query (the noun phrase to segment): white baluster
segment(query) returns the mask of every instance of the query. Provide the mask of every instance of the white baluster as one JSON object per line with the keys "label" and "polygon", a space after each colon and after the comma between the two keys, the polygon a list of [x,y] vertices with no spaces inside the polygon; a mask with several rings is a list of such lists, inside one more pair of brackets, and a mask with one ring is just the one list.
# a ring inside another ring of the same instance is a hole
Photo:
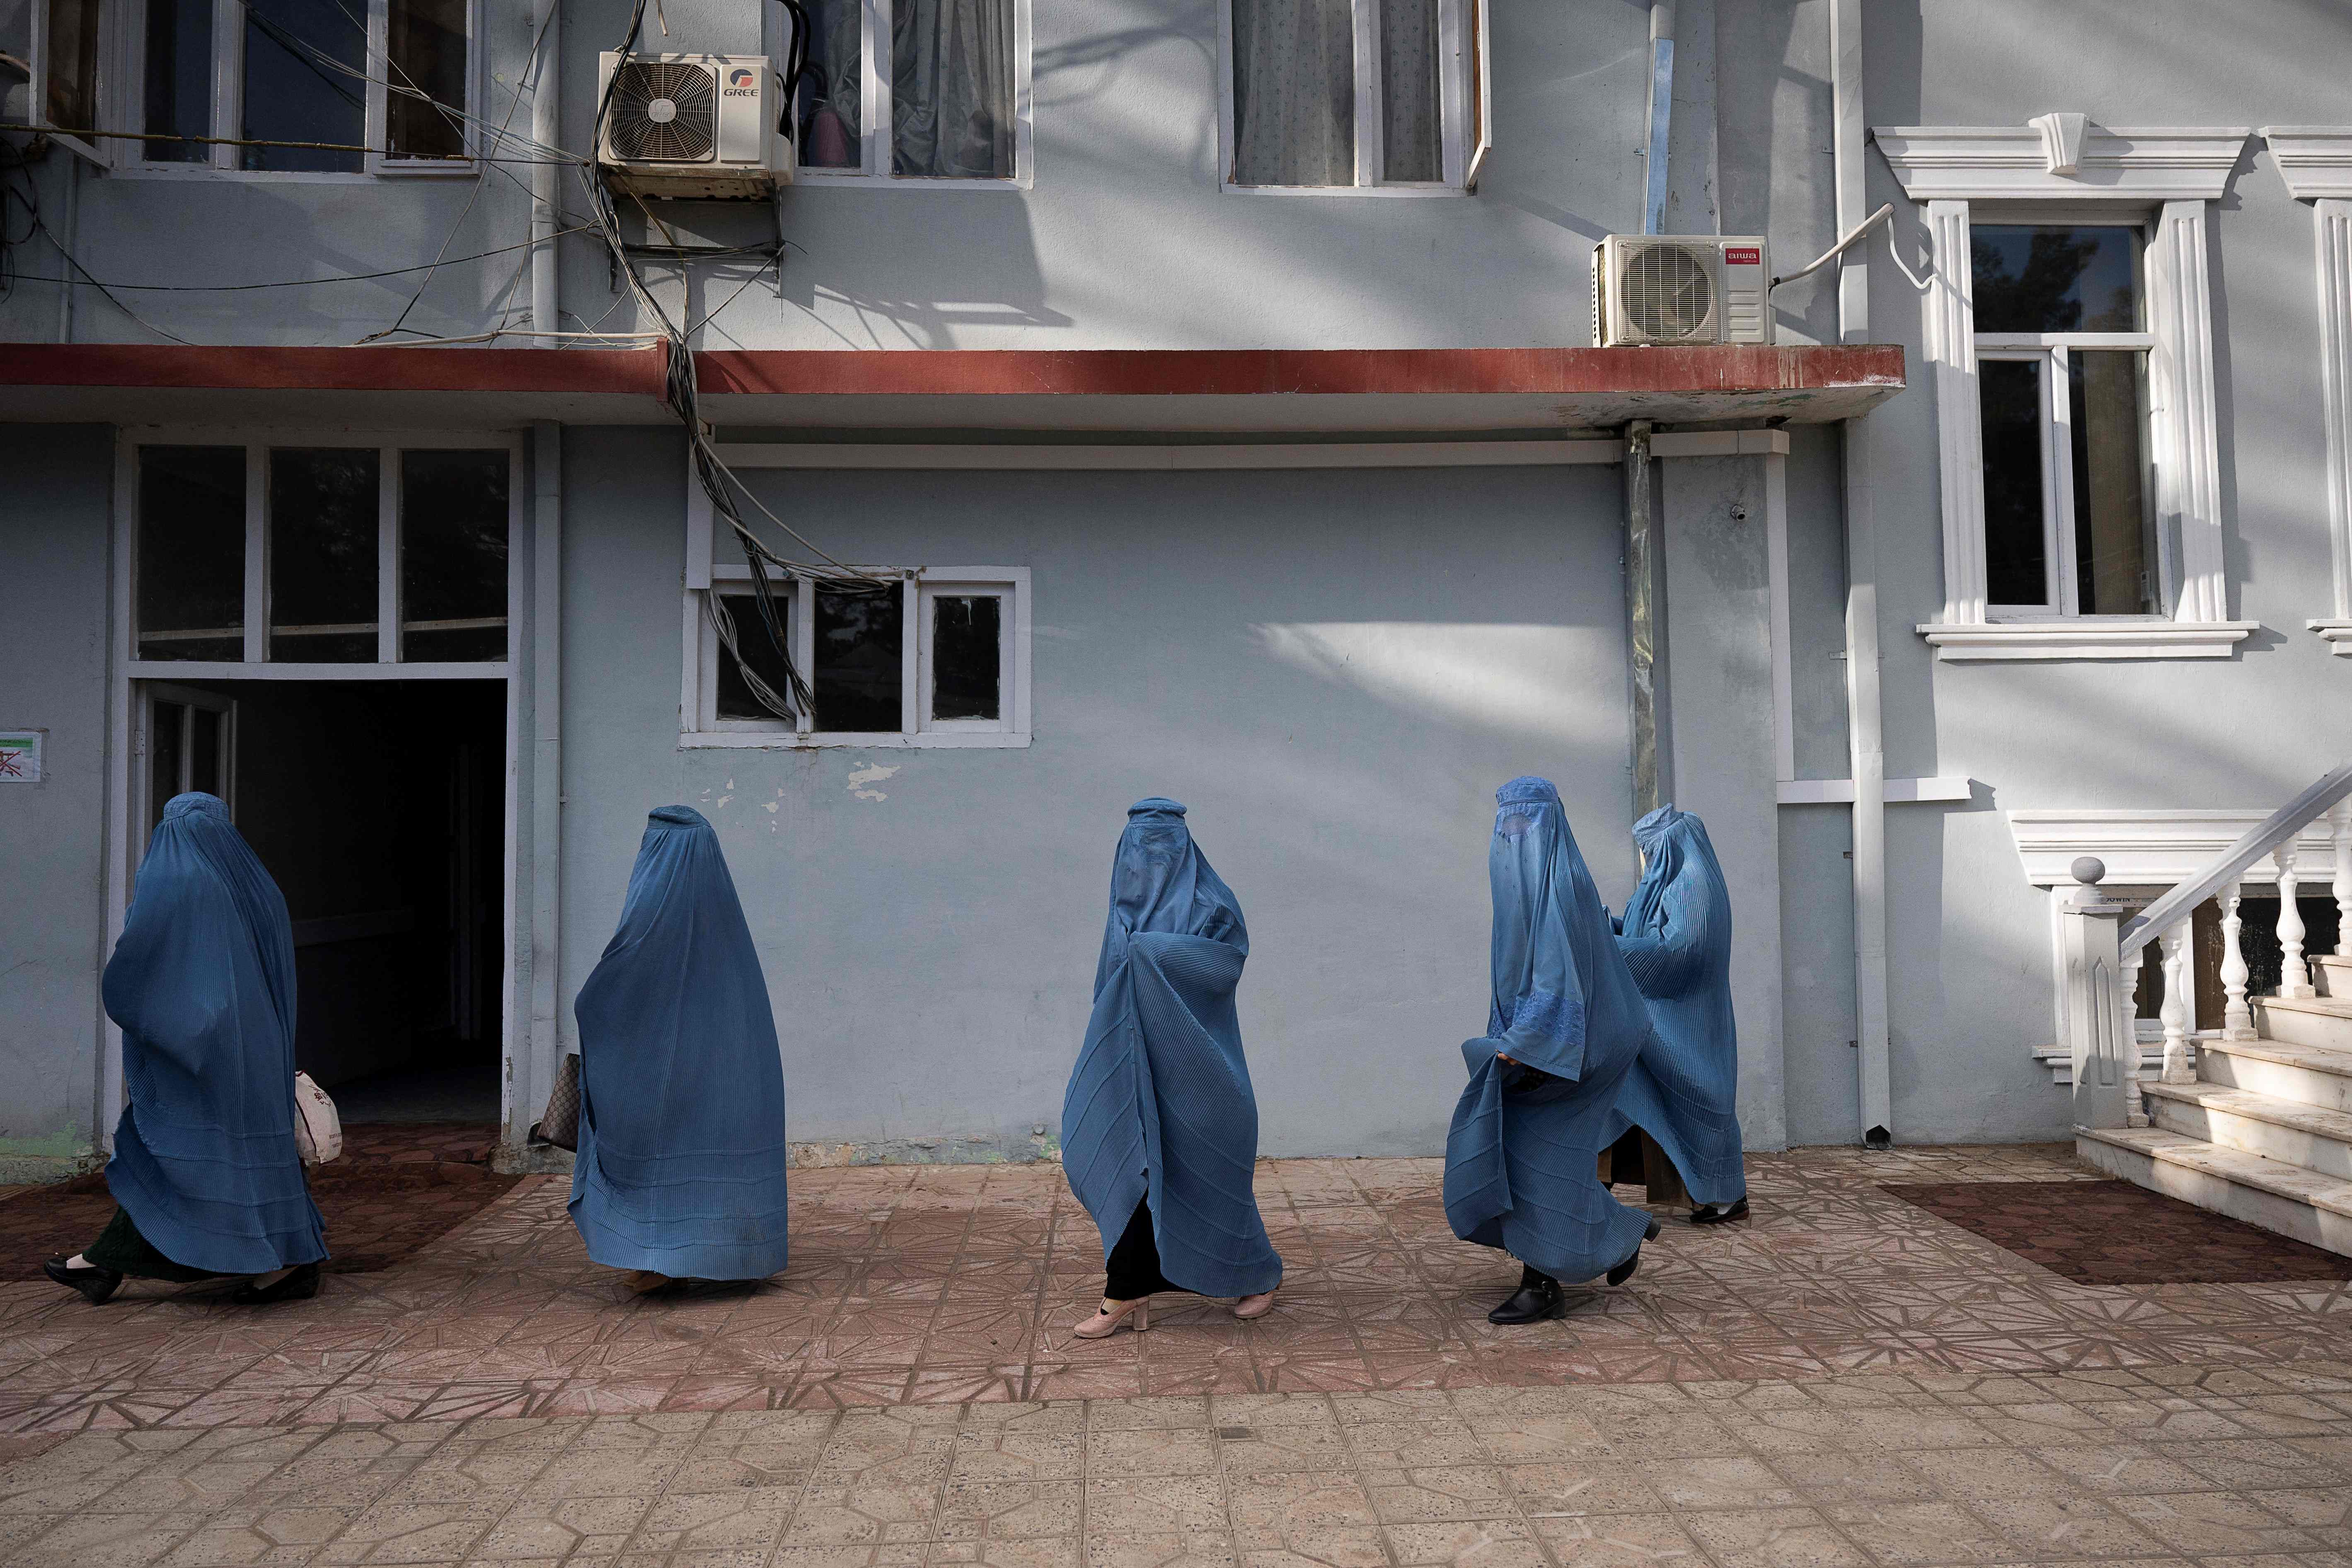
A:
{"label": "white baluster", "polygon": [[2119,999],[2126,1015],[2125,1022],[2126,1048],[2123,1075],[2126,1088],[2125,1100],[2128,1126],[2140,1127],[2149,1124],[2139,1083],[2141,1079],[2141,1049],[2138,1028],[2138,987],[2140,970],[2148,948],[2142,946],[2123,956],[2120,963]]}
{"label": "white baluster", "polygon": [[2337,956],[2352,957],[2352,797],[2333,806],[2327,816],[2331,826],[2334,858],[2333,895],[2338,912],[2338,936],[2335,952]]}
{"label": "white baluster", "polygon": [[2316,994],[2309,977],[2303,950],[2306,929],[2297,905],[2299,880],[2295,872],[2296,850],[2292,837],[2274,850],[2272,858],[2276,868],[2280,904],[2277,931],[2282,952],[2282,977],[2277,995],[2288,998],[2310,998]]}
{"label": "white baluster", "polygon": [[2165,995],[2160,1013],[2164,1027],[2162,1081],[2168,1084],[2186,1084],[2195,1081],[2189,1057],[2189,1033],[2193,1026],[2190,972],[2187,955],[2191,922],[2185,921],[2161,935]]}
{"label": "white baluster", "polygon": [[2232,1040],[2252,1040],[2257,1037],[2248,1001],[2249,969],[2243,955],[2242,942],[2242,921],[2240,912],[2243,884],[2233,880],[2218,892],[2223,948],[2219,974],[2226,993],[2222,1037]]}

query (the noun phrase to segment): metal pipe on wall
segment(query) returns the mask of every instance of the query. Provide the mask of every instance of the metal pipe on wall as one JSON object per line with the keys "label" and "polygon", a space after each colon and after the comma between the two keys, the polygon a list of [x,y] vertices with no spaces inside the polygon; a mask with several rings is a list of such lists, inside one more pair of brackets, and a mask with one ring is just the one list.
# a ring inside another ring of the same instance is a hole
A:
{"label": "metal pipe on wall", "polygon": [[529,1109],[518,1111],[513,1101],[518,1093],[527,1094],[526,1108],[543,1101],[562,1053],[561,1029],[560,927],[562,855],[562,426],[540,420],[532,427],[531,457],[534,490],[531,564],[531,637],[529,664],[530,700],[526,714],[531,761],[530,793],[531,894],[529,924],[530,982],[527,1071],[516,1074],[506,1089],[508,1130],[529,1119]]}
{"label": "metal pipe on wall", "polygon": [[[1859,1117],[1865,1144],[1882,1148],[1892,1141],[1889,1003],[1886,940],[1886,870],[1884,742],[1874,529],[1869,484],[1871,429],[1866,417],[1845,422],[1842,454],[1847,576],[1845,622],[1850,742],[1854,789],[1852,832]],[[1830,0],[1836,228],[1846,234],[1864,221],[1864,111],[1861,0]],[[1867,250],[1855,247],[1840,258],[1838,294],[1840,340],[1852,344],[1869,341]]]}
{"label": "metal pipe on wall", "polygon": [[1637,820],[1658,807],[1671,792],[1671,758],[1661,711],[1659,668],[1663,622],[1659,595],[1662,555],[1657,539],[1653,498],[1652,423],[1636,419],[1626,426],[1623,462],[1625,520],[1625,555],[1633,812]]}
{"label": "metal pipe on wall", "polygon": [[1668,187],[1669,146],[1675,47],[1675,0],[1654,0],[1650,11],[1650,69],[1643,218],[1643,234],[1662,234]]}
{"label": "metal pipe on wall", "polygon": [[533,62],[531,133],[537,150],[530,177],[531,327],[534,332],[552,333],[561,330],[558,285],[557,213],[559,164],[547,156],[546,150],[561,144],[560,94],[562,47],[562,0],[541,0],[548,9],[540,27]]}

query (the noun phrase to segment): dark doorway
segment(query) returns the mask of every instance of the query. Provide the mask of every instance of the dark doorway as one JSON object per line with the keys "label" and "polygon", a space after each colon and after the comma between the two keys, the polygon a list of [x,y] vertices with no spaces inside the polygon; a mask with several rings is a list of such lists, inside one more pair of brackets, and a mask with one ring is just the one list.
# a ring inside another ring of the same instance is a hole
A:
{"label": "dark doorway", "polygon": [[298,985],[297,1063],[334,1097],[344,1121],[496,1121],[501,1104],[506,686],[493,680],[213,681],[174,689],[181,700],[226,700],[226,793],[236,825],[284,892],[293,925]]}

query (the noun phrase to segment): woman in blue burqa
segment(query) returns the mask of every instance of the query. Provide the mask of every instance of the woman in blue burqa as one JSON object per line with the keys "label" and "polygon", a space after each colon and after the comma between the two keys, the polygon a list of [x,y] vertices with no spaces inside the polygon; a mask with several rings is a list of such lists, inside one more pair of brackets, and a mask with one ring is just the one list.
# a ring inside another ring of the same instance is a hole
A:
{"label": "woman in blue burqa", "polygon": [[1605,1274],[1610,1285],[1623,1284],[1637,1268],[1641,1244],[1659,1233],[1655,1220],[1614,1200],[1597,1176],[1597,1158],[1612,1107],[1651,1026],[1551,783],[1523,776],[1500,788],[1488,861],[1493,906],[1491,1009],[1487,1033],[1462,1046],[1470,1078],[1449,1128],[1444,1192],[1448,1217],[1458,1237],[1510,1253],[1524,1265],[1518,1290],[1489,1313],[1490,1322],[1512,1325],[1559,1317],[1565,1309],[1561,1283]]}
{"label": "woman in blue burqa", "polygon": [[1238,901],[1192,840],[1181,804],[1154,796],[1133,805],[1113,863],[1109,912],[1095,979],[1093,1014],[1066,1090],[1062,1121],[1063,1161],[1071,1188],[1099,1226],[1108,1277],[1100,1308],[1073,1331],[1081,1338],[1104,1338],[1124,1323],[1147,1330],[1149,1297],[1167,1289],[1236,1299],[1235,1316],[1255,1319],[1268,1310],[1283,1269],[1254,1199],[1257,1112],[1238,1027],[1234,994],[1247,952],[1247,934]]}
{"label": "woman in blue burqa", "polygon": [[627,1286],[644,1294],[688,1279],[749,1281],[778,1273],[787,1265],[787,1150],[784,1083],[769,994],[746,921],[715,833],[702,815],[682,805],[652,811],[629,883],[617,931],[574,1001],[581,1048],[582,1101],[570,1211],[593,1261],[627,1272]]}
{"label": "woman in blue burqa", "polygon": [[[1618,944],[1647,1004],[1654,1031],[1622,1087],[1605,1137],[1605,1178],[1643,1180],[1651,1203],[1689,1202],[1694,1224],[1714,1224],[1741,1218],[1748,1213],[1740,1131],[1736,1113],[1737,1043],[1728,975],[1732,918],[1727,886],[1701,819],[1669,804],[1635,823],[1633,834],[1644,858],[1643,875],[1620,921]],[[1639,1178],[1626,1169],[1638,1143]]]}
{"label": "woman in blue burqa", "polygon": [[309,1194],[296,1139],[294,955],[289,911],[279,889],[230,821],[225,803],[209,794],[187,793],[170,800],[137,872],[134,899],[101,984],[105,1010],[121,1027],[126,1097],[105,1175],[118,1212],[84,1253],[47,1259],[47,1275],[101,1304],[130,1277],[176,1282],[252,1275],[233,1298],[245,1305],[315,1296],[326,1248],[320,1217]]}

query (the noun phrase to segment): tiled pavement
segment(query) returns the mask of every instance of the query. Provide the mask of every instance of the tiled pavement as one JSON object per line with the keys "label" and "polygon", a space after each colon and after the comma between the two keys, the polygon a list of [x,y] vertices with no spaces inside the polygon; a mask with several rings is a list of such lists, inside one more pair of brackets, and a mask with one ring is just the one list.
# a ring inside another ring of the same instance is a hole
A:
{"label": "tiled pavement", "polygon": [[1251,1325],[1204,1301],[1156,1315],[1152,1332],[1087,1344],[1066,1334],[1100,1284],[1096,1233],[1050,1166],[849,1168],[795,1173],[793,1267],[771,1285],[635,1300],[586,1261],[563,1214],[561,1180],[529,1178],[467,1227],[383,1274],[332,1276],[317,1301],[247,1312],[202,1289],[146,1289],[98,1310],[47,1285],[0,1282],[0,1562],[760,1563],[784,1568],[1871,1568],[2103,1559],[2239,1559],[2230,1568],[2352,1568],[2352,1297],[2344,1280],[2079,1286],[1879,1189],[1882,1183],[2090,1181],[2063,1149],[1802,1152],[1752,1160],[1753,1222],[1713,1231],[1671,1224],[1628,1289],[1581,1293],[1568,1321],[1507,1332],[1483,1321],[1516,1269],[1447,1234],[1430,1161],[1274,1162],[1260,1168],[1266,1218],[1290,1268],[1274,1316]]}

